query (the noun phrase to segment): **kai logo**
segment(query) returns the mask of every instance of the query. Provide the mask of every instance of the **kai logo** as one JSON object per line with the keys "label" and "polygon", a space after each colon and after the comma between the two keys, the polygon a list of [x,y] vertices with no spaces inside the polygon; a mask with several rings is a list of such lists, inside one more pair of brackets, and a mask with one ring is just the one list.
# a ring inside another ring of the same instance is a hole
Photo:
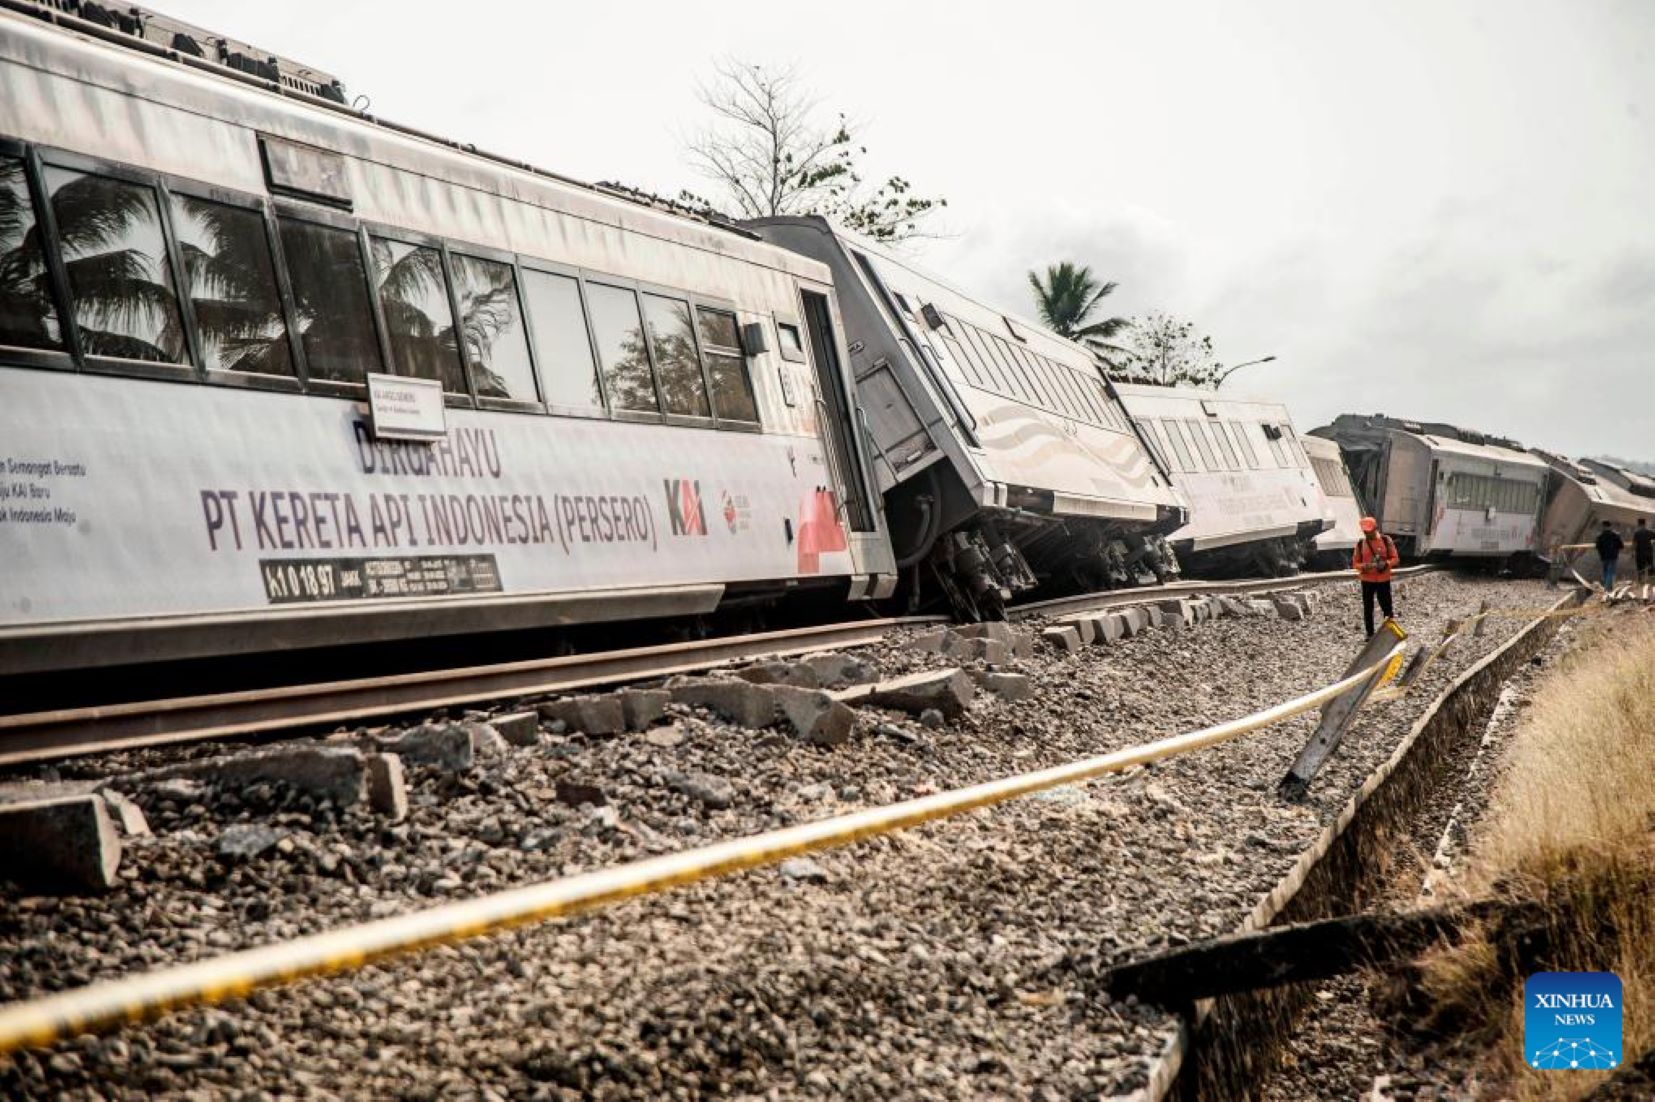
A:
{"label": "kai logo", "polygon": [[700,495],[699,481],[680,479],[664,480],[671,534],[707,536],[707,526]]}
{"label": "kai logo", "polygon": [[1611,1069],[1619,1066],[1622,1042],[1622,983],[1615,974],[1604,972],[1545,972],[1531,975],[1525,983],[1525,1061],[1531,1068],[1564,1070]]}

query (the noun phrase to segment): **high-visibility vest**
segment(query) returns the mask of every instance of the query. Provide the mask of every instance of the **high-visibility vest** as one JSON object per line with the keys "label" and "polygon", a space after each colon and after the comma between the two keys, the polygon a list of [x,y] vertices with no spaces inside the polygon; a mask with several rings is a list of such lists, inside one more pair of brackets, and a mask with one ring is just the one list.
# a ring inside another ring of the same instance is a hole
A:
{"label": "high-visibility vest", "polygon": [[1372,540],[1365,538],[1358,543],[1353,556],[1352,565],[1358,572],[1361,580],[1372,582],[1386,582],[1391,580],[1393,567],[1399,563],[1399,557],[1392,539],[1387,535],[1381,535],[1378,549]]}

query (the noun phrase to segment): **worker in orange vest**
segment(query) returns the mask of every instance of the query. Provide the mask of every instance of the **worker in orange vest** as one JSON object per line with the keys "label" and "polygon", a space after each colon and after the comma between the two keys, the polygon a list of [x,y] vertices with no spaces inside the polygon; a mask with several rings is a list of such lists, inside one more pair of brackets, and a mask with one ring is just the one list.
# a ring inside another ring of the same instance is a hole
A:
{"label": "worker in orange vest", "polygon": [[1366,630],[1369,637],[1375,633],[1374,606],[1376,599],[1386,618],[1393,617],[1393,604],[1391,587],[1392,571],[1401,562],[1392,538],[1379,532],[1376,520],[1369,515],[1359,521],[1364,537],[1356,544],[1351,566],[1357,571],[1361,582]]}

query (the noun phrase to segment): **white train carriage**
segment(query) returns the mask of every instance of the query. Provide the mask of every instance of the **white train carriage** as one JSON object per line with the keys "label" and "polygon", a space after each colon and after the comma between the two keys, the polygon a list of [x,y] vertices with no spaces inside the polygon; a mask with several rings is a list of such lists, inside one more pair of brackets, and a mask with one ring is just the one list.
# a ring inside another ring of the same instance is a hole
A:
{"label": "white train carriage", "polygon": [[1523,451],[1515,442],[1447,425],[1347,414],[1313,433],[1334,440],[1340,445],[1359,495],[1404,556],[1419,558],[1448,557],[1511,559],[1537,554],[1540,516],[1551,472],[1545,461]]}
{"label": "white train carriage", "polygon": [[1188,573],[1217,574],[1238,572],[1289,573],[1302,565],[1311,541],[1330,522],[1322,490],[1285,407],[1277,403],[1232,397],[1201,389],[1140,384],[1117,384],[1116,388],[1129,415],[1155,447],[1192,505],[1188,523],[1168,537]]}
{"label": "white train carriage", "polygon": [[1306,434],[1298,439],[1310,459],[1323,500],[1324,519],[1328,525],[1312,542],[1314,564],[1325,569],[1348,567],[1353,549],[1362,537],[1360,521],[1364,513],[1338,445],[1332,441]]}
{"label": "white train carriage", "polygon": [[[711,611],[812,586],[867,599],[890,593],[896,577],[857,421],[842,416],[850,386],[828,269],[733,228],[714,226],[379,122],[342,106],[338,82],[161,17],[66,2],[0,14],[0,589],[0,671],[13,672]],[[103,29],[58,8],[115,23]]]}
{"label": "white train carriage", "polygon": [[749,223],[764,238],[827,263],[833,273],[850,345],[851,366],[875,455],[875,482],[883,493],[897,561],[918,581],[922,565],[964,616],[993,615],[1011,596],[1041,586],[1056,591],[1151,581],[1177,569],[1161,537],[1183,521],[1185,500],[1138,437],[1089,351],[1038,326],[984,305],[884,248],[817,218],[774,218]]}

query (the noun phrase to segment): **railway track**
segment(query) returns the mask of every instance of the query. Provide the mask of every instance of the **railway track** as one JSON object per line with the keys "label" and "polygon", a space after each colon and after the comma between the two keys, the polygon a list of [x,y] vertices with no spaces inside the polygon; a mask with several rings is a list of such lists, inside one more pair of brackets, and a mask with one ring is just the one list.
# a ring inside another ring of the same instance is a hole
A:
{"label": "railway track", "polygon": [[[893,628],[944,621],[942,616],[920,616],[861,621],[515,662],[0,716],[0,768],[93,753],[195,741],[248,737],[354,723],[488,701],[616,684],[698,671],[737,661],[750,661],[874,643]],[[1348,570],[1276,578],[1218,582],[1182,582],[1061,598],[1019,606],[1009,613],[1014,621],[1125,606],[1171,597],[1269,592],[1347,576]],[[1436,568],[1421,566],[1398,572],[1405,576]]]}

